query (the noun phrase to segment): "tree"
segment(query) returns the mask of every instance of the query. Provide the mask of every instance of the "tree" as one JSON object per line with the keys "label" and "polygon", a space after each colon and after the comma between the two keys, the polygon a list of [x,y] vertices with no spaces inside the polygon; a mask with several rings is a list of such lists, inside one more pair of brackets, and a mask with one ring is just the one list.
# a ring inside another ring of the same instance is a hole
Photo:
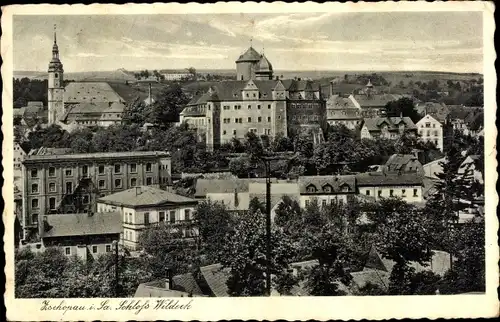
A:
{"label": "tree", "polygon": [[229,162],[229,171],[233,174],[240,178],[245,178],[249,177],[249,174],[252,169],[250,161],[247,156],[243,156],[236,158],[232,158]]}
{"label": "tree", "polygon": [[126,124],[132,124],[143,125],[148,117],[151,110],[146,106],[144,102],[137,97],[136,99],[128,103],[123,113],[122,122]]}
{"label": "tree", "polygon": [[197,80],[197,72],[195,68],[193,67],[188,67],[190,68],[186,68],[186,69],[191,76],[193,80]]}
{"label": "tree", "polygon": [[149,116],[148,121],[161,126],[170,127],[172,123],[179,121],[179,115],[182,110],[188,102],[189,100],[184,93],[182,89],[177,83],[167,88],[163,89],[157,99],[157,101],[152,104],[151,108],[151,112]]}
{"label": "tree", "polygon": [[214,203],[210,201],[205,201],[198,204],[194,216],[196,222],[198,226],[199,234],[199,242],[202,254],[206,256],[206,260],[211,263],[219,262],[220,258],[226,255],[220,251],[224,248],[225,236],[232,234],[234,230],[235,220],[222,203]]}
{"label": "tree", "polygon": [[392,117],[398,117],[402,115],[404,117],[408,117],[415,123],[419,121],[422,117],[415,108],[413,100],[407,97],[403,97],[395,101],[388,102],[385,106],[387,116]]}
{"label": "tree", "polygon": [[[253,296],[264,295],[266,291],[265,276],[267,270],[265,216],[258,210],[255,213],[250,211],[241,214],[235,228],[234,233],[227,235],[226,241],[223,250],[224,256],[221,261],[223,267],[231,269],[227,283],[230,295],[235,296]],[[293,255],[293,249],[287,239],[283,236],[279,230],[273,229],[271,236],[271,272],[273,276],[273,284],[276,289],[283,293],[287,293],[293,285],[294,279],[290,270],[288,259]]]}
{"label": "tree", "polygon": [[376,228],[377,240],[377,248],[383,257],[396,262],[391,273],[389,291],[392,294],[409,294],[408,286],[408,282],[414,271],[412,267],[409,266],[409,262],[416,262],[424,266],[431,257],[430,246],[431,248],[431,240],[429,222],[424,214],[415,207],[398,198],[387,198],[379,201],[365,207],[369,218],[374,224]]}
{"label": "tree", "polygon": [[93,144],[92,146],[93,133],[90,129],[86,128],[76,130],[70,134],[70,141],[69,146],[74,153],[88,153],[93,152]]}

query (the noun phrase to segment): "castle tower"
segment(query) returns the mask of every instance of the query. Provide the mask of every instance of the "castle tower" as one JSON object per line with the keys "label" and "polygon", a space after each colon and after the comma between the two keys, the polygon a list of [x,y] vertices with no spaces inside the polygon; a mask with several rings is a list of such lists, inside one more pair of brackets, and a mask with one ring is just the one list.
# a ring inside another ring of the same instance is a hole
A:
{"label": "castle tower", "polygon": [[244,54],[240,55],[236,62],[237,80],[246,80],[255,79],[255,73],[258,68],[258,64],[262,56],[251,46]]}
{"label": "castle tower", "polygon": [[64,104],[63,100],[64,90],[64,80],[63,73],[64,75],[63,65],[59,58],[59,51],[57,43],[55,25],[54,26],[54,42],[52,50],[52,58],[49,64],[48,73],[48,124],[55,124],[59,118],[63,115],[64,111]]}
{"label": "castle tower", "polygon": [[261,58],[257,66],[257,70],[255,72],[256,79],[261,80],[272,80],[273,78],[273,69],[271,64],[264,54],[262,54]]}

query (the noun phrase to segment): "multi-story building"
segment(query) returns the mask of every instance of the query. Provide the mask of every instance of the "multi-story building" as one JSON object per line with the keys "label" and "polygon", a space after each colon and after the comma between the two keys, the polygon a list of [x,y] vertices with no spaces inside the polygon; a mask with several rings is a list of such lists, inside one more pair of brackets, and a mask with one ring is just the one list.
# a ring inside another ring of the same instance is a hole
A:
{"label": "multi-story building", "polygon": [[413,122],[409,117],[377,117],[375,118],[365,118],[362,125],[361,130],[361,138],[376,139],[376,138],[395,139],[399,137],[405,132],[411,135],[416,135],[417,128]]}
{"label": "multi-story building", "polygon": [[312,202],[316,202],[322,207],[335,202],[342,202],[347,203],[348,196],[356,194],[356,181],[354,175],[344,175],[340,176],[309,176],[299,177],[298,184],[300,188],[300,206],[304,208],[308,206]]}
{"label": "multi-story building", "polygon": [[76,256],[83,260],[86,260],[91,258],[96,259],[100,254],[113,252],[113,242],[119,242],[122,231],[121,220],[121,215],[117,212],[111,212],[107,213],[85,213],[54,215],[43,216],[41,235],[42,246],[41,250],[50,247],[59,247],[65,256]]}
{"label": "multi-story building", "polygon": [[26,156],[23,165],[23,221],[24,237],[31,239],[36,236],[36,227],[40,236],[42,226],[38,224],[43,216],[53,214],[96,212],[96,198],[141,185],[167,186],[170,182],[171,174],[171,162],[170,157],[166,152],[152,151],[150,152],[117,152],[53,155],[38,154]]}
{"label": "multi-story building", "polygon": [[380,172],[370,172],[356,175],[356,181],[358,192],[361,195],[378,200],[382,198],[399,197],[409,203],[423,203],[423,176],[416,174],[403,174],[399,175],[393,174],[387,174]]}
{"label": "multi-story building", "polygon": [[403,97],[403,95],[396,94],[380,93],[375,90],[373,86],[369,80],[366,87],[357,94],[351,95],[350,99],[354,102],[355,106],[361,109],[362,117],[370,117],[385,116],[385,108],[386,104],[392,101],[395,101]]}
{"label": "multi-story building", "polygon": [[434,143],[437,148],[442,152],[443,151],[444,131],[444,124],[437,120],[436,118],[429,114],[426,114],[421,120],[417,122],[416,126],[417,126],[420,137],[424,142],[430,142]]}
{"label": "multi-story building", "polygon": [[354,102],[352,95],[348,97],[344,97],[337,95],[331,95],[326,104],[326,114],[328,124],[333,125],[339,125],[341,124],[354,131],[362,122],[362,111]]}
{"label": "multi-story building", "polygon": [[210,148],[228,142],[233,138],[243,139],[248,132],[253,132],[259,136],[264,135],[271,137],[279,135],[287,136],[291,132],[297,132],[303,130],[312,131],[315,138],[319,137],[326,123],[325,101],[322,97],[319,84],[309,80],[291,79],[286,80],[272,79],[272,66],[264,55],[260,55],[252,47],[237,60],[237,80],[219,82],[210,87],[207,92],[195,96],[187,105],[181,115],[181,120],[196,128],[205,135],[206,143]]}
{"label": "multi-story building", "polygon": [[13,153],[14,155],[14,180],[19,189],[22,190],[22,183],[20,180],[22,176],[22,163],[26,154],[26,153],[19,143],[15,142],[14,143]]}
{"label": "multi-story building", "polygon": [[119,211],[123,220],[123,237],[122,242],[124,246],[133,250],[139,249],[139,238],[142,231],[152,225],[163,224],[169,225],[174,233],[180,233],[184,237],[190,238],[198,235],[198,231],[194,224],[194,211],[198,202],[199,201],[150,186],[138,186],[133,188],[105,196],[97,200],[97,208],[99,212],[110,212]]}

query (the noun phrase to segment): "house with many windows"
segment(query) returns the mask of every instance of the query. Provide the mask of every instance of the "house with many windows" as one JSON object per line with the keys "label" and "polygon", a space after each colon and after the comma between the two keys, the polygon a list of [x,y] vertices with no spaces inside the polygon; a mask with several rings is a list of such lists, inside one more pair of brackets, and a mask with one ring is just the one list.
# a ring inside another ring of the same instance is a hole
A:
{"label": "house with many windows", "polygon": [[23,187],[22,191],[23,205],[22,223],[26,238],[34,234],[31,238],[36,238],[36,232],[38,227],[38,235],[41,235],[41,218],[46,215],[55,214],[80,213],[96,212],[96,200],[100,197],[141,185],[154,186],[166,186],[170,184],[171,164],[169,153],[161,151],[109,152],[101,153],[69,154],[51,154],[48,149],[42,149],[33,154],[26,156],[23,162]]}
{"label": "house with many windows", "polygon": [[298,183],[300,191],[300,205],[303,209],[313,202],[317,202],[319,206],[325,206],[337,202],[342,202],[347,203],[348,196],[356,194],[356,183],[354,175],[343,175],[339,176],[305,176],[299,177]]}
{"label": "house with many windows", "polygon": [[172,233],[180,233],[183,237],[190,238],[198,235],[198,231],[193,222],[194,216],[194,211],[199,201],[179,195],[154,187],[148,186],[138,186],[129,189],[102,197],[97,202],[97,208],[99,212],[113,212],[117,211],[121,214],[123,225],[123,233],[122,244],[126,247],[133,250],[139,249],[139,238],[142,231],[152,225],[167,225],[172,228]]}
{"label": "house with many windows", "polygon": [[418,204],[423,202],[423,176],[419,174],[411,174],[413,173],[399,175],[393,174],[386,174],[382,172],[369,172],[356,175],[356,180],[358,192],[361,195],[378,200],[382,198],[399,197],[409,203],[414,203]]}
{"label": "house with many windows", "polygon": [[400,137],[405,132],[411,135],[416,135],[417,128],[413,122],[409,117],[377,117],[373,118],[365,118],[363,124],[361,128],[361,138],[376,139],[380,138],[389,139],[396,139]]}
{"label": "house with many windows", "polygon": [[444,131],[444,123],[440,122],[436,117],[434,117],[430,114],[426,114],[421,120],[417,122],[416,126],[417,126],[420,137],[424,142],[429,142],[434,143],[437,148],[442,152],[443,151]]}

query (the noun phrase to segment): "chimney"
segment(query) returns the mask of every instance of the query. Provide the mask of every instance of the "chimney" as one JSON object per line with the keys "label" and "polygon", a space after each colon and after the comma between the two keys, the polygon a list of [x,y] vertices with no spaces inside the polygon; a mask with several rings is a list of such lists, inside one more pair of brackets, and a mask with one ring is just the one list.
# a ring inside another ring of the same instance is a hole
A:
{"label": "chimney", "polygon": [[165,289],[170,290],[174,289],[173,288],[173,284],[172,273],[171,269],[167,269],[167,273],[166,271],[167,276],[165,284]]}

